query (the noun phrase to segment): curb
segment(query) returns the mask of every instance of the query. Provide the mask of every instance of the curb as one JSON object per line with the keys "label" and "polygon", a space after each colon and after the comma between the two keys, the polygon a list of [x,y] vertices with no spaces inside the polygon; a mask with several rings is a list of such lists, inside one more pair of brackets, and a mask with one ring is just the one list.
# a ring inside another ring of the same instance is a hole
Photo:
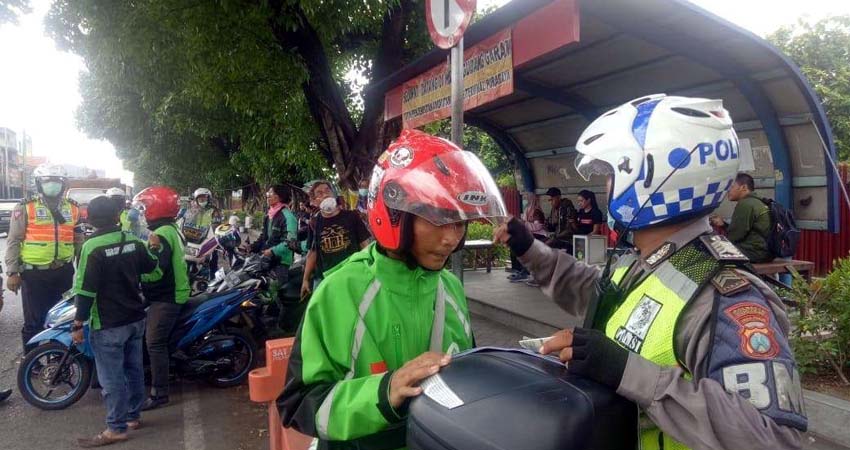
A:
{"label": "curb", "polygon": [[804,390],[804,403],[809,422],[808,432],[825,438],[837,444],[850,447],[850,411],[850,402],[841,399],[812,391]]}

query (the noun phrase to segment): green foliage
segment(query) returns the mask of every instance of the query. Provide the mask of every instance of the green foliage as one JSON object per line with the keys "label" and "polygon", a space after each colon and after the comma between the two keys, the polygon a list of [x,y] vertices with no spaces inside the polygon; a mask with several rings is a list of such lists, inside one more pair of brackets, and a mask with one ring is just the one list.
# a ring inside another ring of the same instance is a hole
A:
{"label": "green foliage", "polygon": [[850,358],[850,259],[843,259],[836,262],[832,272],[824,279],[809,284],[797,274],[789,296],[800,304],[800,311],[793,321],[794,326],[791,341],[801,372],[816,373],[827,368],[835,372],[845,384],[850,384],[846,375]]}
{"label": "green foliage", "polygon": [[[492,224],[484,222],[469,222],[466,239],[468,240],[493,240],[494,227]],[[496,243],[492,250],[495,265],[499,265],[510,259],[510,250],[505,246]],[[469,268],[473,267],[473,262],[474,252],[467,251],[464,255],[464,267]],[[477,268],[485,267],[485,252],[481,251],[478,259]]]}
{"label": "green foliage", "polygon": [[[500,187],[517,187],[514,175],[515,164],[489,135],[485,132],[472,126],[464,125],[464,133],[463,137],[464,149],[476,154],[493,176]],[[424,126],[423,131],[448,139],[451,135],[451,123],[449,119],[444,119]]]}
{"label": "green foliage", "polygon": [[0,25],[7,23],[16,24],[18,23],[18,17],[22,15],[30,13],[32,10],[29,0],[0,0]]}
{"label": "green foliage", "polygon": [[[420,5],[404,0],[321,0],[244,2],[236,0],[143,0],[125,3],[96,0],[55,0],[46,20],[48,32],[60,48],[80,55],[87,65],[79,83],[83,101],[77,113],[79,127],[93,138],[110,140],[126,167],[136,173],[139,187],[152,183],[166,183],[182,190],[203,185],[219,191],[246,186],[266,185],[284,180],[293,184],[321,176],[332,163],[339,174],[357,157],[344,158],[360,132],[355,123],[369,106],[358,100],[358,87],[346,80],[346,75],[356,70],[369,80],[384,77],[429,47]],[[386,39],[399,42],[401,56],[394,66],[376,68],[375,61]],[[406,9],[403,35],[382,35],[383,25],[402,4]],[[336,136],[341,130],[347,133],[342,139],[349,145],[334,155],[327,135]],[[326,101],[338,93],[345,100],[341,111]],[[310,95],[307,86],[320,80],[323,84]],[[368,137],[359,147],[375,147]],[[340,127],[328,131],[328,122]],[[329,98],[315,98],[316,91]],[[328,120],[321,124],[317,116]]]}
{"label": "green foliage", "polygon": [[824,19],[814,23],[801,20],[796,26],[782,28],[769,36],[768,39],[797,63],[820,97],[832,127],[839,158],[843,161],[850,161],[850,16],[839,16]]}

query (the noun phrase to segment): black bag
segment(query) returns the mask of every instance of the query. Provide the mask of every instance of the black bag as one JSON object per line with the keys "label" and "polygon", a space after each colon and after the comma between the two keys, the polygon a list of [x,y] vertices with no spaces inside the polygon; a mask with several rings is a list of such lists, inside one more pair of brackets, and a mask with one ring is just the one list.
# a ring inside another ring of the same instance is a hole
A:
{"label": "black bag", "polygon": [[638,432],[638,407],[609,388],[586,379],[569,374],[563,364],[558,361],[499,349],[489,349],[455,357],[438,375],[443,385],[434,390],[436,397],[449,398],[455,396],[464,405],[450,409],[431,398],[427,392],[411,400],[407,426],[407,447],[412,450],[617,450],[637,448]]}
{"label": "black bag", "polygon": [[768,206],[771,223],[770,235],[768,237],[768,247],[774,257],[781,258],[793,257],[796,252],[801,236],[800,230],[797,228],[793,213],[777,202],[772,199],[762,198],[762,202]]}

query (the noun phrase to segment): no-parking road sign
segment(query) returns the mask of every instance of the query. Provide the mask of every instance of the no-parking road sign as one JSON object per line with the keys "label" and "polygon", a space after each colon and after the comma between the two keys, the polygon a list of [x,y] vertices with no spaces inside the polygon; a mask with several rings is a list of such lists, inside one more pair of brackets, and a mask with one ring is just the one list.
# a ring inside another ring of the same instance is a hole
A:
{"label": "no-parking road sign", "polygon": [[460,40],[469,24],[476,7],[476,0],[426,0],[426,18],[429,32],[433,42],[440,48],[448,49],[452,47]]}

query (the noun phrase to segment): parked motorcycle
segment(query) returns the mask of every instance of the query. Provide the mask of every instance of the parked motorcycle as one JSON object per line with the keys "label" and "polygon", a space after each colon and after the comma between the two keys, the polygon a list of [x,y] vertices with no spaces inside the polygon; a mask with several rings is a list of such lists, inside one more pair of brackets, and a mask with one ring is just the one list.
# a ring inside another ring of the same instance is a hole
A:
{"label": "parked motorcycle", "polygon": [[[216,294],[193,297],[184,305],[171,339],[170,347],[172,372],[186,379],[203,379],[216,387],[229,387],[243,383],[256,362],[258,346],[252,334],[245,330],[255,323],[248,313],[258,306],[252,303],[260,291],[259,282],[253,282],[242,288]],[[85,341],[81,344],[72,344],[71,329],[76,309],[70,292],[48,312],[46,323],[47,328],[28,342],[24,359],[18,370],[18,385],[24,399],[40,409],[51,410],[63,409],[77,402],[89,389],[95,369],[93,353],[90,345],[88,323],[84,328]]]}

